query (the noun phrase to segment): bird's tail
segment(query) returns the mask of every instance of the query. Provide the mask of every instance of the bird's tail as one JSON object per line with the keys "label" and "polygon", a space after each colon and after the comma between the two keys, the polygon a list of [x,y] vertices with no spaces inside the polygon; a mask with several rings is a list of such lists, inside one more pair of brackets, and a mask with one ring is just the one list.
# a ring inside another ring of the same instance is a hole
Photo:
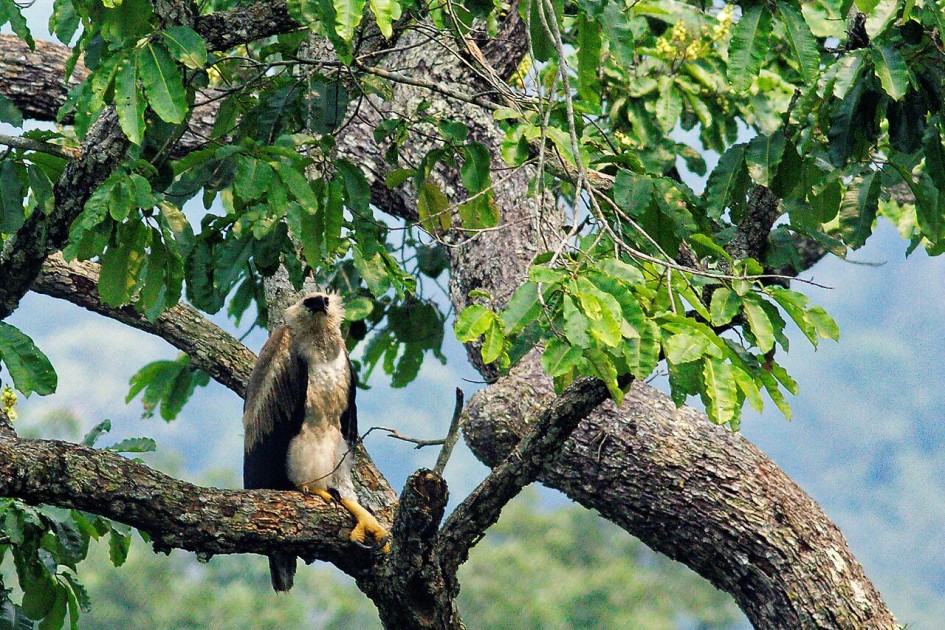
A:
{"label": "bird's tail", "polygon": [[291,554],[273,554],[269,556],[269,563],[271,578],[273,589],[277,592],[285,592],[290,590],[293,585],[297,559],[295,555]]}

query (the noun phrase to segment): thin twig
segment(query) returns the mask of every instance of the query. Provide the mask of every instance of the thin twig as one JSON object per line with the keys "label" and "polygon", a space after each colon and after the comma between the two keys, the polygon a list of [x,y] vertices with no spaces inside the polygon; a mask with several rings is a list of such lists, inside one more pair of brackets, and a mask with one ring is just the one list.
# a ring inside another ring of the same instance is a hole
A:
{"label": "thin twig", "polygon": [[414,444],[416,450],[427,446],[445,445],[446,439],[423,440],[406,436],[391,428],[379,426],[373,426],[370,430],[372,431],[377,430],[389,433],[389,437]]}
{"label": "thin twig", "polygon": [[451,455],[453,449],[458,439],[458,434],[464,403],[464,393],[460,388],[456,388],[456,396],[455,405],[450,427],[434,467],[434,472],[442,476],[446,465]]}
{"label": "thin twig", "polygon": [[63,146],[28,138],[4,135],[0,134],[0,145],[8,146],[17,149],[28,150],[51,155],[69,160],[81,158],[81,151],[76,148],[63,147]]}

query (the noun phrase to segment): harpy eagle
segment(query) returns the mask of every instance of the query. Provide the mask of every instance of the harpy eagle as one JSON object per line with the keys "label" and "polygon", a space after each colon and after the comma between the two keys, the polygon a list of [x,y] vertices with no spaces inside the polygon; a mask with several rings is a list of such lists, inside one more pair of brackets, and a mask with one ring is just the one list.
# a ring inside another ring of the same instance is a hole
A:
{"label": "harpy eagle", "polygon": [[[317,494],[329,502],[337,499],[358,521],[350,535],[351,540],[362,545],[369,534],[383,551],[388,549],[388,534],[371,513],[357,502],[352,477],[355,447],[358,441],[357,414],[355,401],[356,381],[340,328],[345,313],[341,297],[335,293],[315,292],[285,310],[285,325],[272,332],[262,349],[250,377],[244,404],[244,488],[251,489],[298,490]],[[296,566],[296,556],[281,554],[269,556],[272,584],[275,591],[287,591],[292,587]]]}

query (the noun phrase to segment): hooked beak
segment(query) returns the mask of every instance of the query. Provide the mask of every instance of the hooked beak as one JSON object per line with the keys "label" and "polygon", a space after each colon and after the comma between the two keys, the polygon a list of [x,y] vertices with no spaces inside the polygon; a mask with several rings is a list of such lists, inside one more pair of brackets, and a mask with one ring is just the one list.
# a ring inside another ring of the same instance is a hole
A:
{"label": "hooked beak", "polygon": [[321,313],[327,313],[327,310],[329,302],[329,296],[315,296],[307,298],[303,301],[303,305],[311,312],[314,314]]}

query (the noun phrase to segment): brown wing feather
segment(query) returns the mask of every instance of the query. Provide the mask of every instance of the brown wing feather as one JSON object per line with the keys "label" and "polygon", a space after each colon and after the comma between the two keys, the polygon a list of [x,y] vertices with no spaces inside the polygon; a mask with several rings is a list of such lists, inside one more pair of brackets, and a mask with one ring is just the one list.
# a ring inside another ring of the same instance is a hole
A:
{"label": "brown wing feather", "polygon": [[308,372],[306,361],[293,350],[289,328],[282,327],[274,331],[262,349],[250,377],[244,404],[243,422],[245,431],[244,452],[244,488],[294,489],[286,474],[286,458],[289,442],[298,434],[304,419]]}

